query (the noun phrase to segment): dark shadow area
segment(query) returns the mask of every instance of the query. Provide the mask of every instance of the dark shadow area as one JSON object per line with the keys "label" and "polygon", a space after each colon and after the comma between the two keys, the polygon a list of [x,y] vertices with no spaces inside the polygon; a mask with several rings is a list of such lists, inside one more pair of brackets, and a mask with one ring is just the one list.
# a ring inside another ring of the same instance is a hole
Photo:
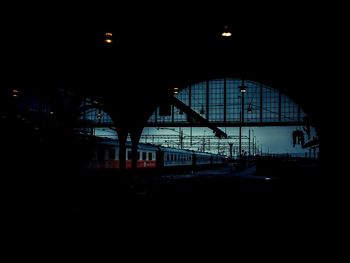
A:
{"label": "dark shadow area", "polygon": [[[181,224],[187,222],[212,222],[218,224],[228,224],[232,221],[247,221],[255,224],[265,222],[271,224],[277,223],[288,219],[302,217],[306,219],[311,217],[315,219],[322,210],[324,194],[323,181],[318,169],[307,169],[302,171],[298,168],[298,173],[279,169],[278,173],[257,175],[252,166],[248,173],[232,171],[229,167],[222,168],[219,174],[216,169],[193,173],[186,173],[168,174],[144,177],[142,173],[136,173],[137,178],[131,184],[117,180],[115,176],[106,175],[97,179],[92,175],[85,177],[81,177],[74,188],[74,192],[71,212],[74,218],[80,218],[101,216],[118,220],[141,220],[153,224],[177,221]],[[117,189],[117,185],[125,186]]]}
{"label": "dark shadow area", "polygon": [[[116,171],[88,173],[80,169],[78,156],[82,157],[86,149],[69,138],[61,136],[41,141],[34,130],[27,130],[17,121],[7,120],[2,122],[12,129],[2,129],[2,143],[5,154],[2,177],[3,199],[10,216],[38,216],[44,214],[48,216],[79,220],[85,218],[106,218],[118,220],[148,220],[153,223],[184,218],[188,220],[203,220],[226,221],[245,218],[249,220],[277,220],[281,216],[316,216],[322,209],[323,203],[327,197],[324,187],[325,179],[321,174],[319,164],[308,160],[301,160],[296,163],[278,160],[262,160],[257,163],[257,168],[244,174],[244,170],[236,170],[230,167],[192,172],[188,171],[172,173],[129,171],[123,173]],[[7,141],[7,138],[16,138],[16,140]],[[18,159],[19,150],[22,158]]]}
{"label": "dark shadow area", "polygon": [[[30,19],[25,19],[16,13],[13,19],[20,18],[18,24],[10,24],[4,33],[3,50],[7,55],[3,63],[5,69],[1,83],[0,119],[1,163],[1,189],[4,217],[18,229],[32,230],[34,234],[28,236],[34,240],[39,229],[56,239],[56,234],[62,230],[63,242],[72,242],[74,248],[78,240],[90,240],[93,233],[109,234],[108,240],[121,241],[130,246],[149,244],[157,231],[163,233],[157,238],[159,243],[181,235],[177,248],[193,233],[206,241],[210,233],[223,234],[232,242],[239,231],[242,236],[255,237],[263,231],[260,242],[250,239],[245,245],[270,244],[272,231],[278,232],[273,241],[287,240],[292,232],[303,225],[307,230],[298,234],[323,233],[324,219],[331,214],[329,208],[338,206],[343,198],[334,198],[334,189],[343,196],[348,190],[337,191],[346,172],[336,170],[347,162],[332,161],[332,155],[339,152],[327,149],[337,135],[327,134],[320,119],[333,123],[335,114],[329,118],[320,109],[337,108],[338,93],[327,93],[327,99],[334,101],[329,105],[320,99],[332,85],[324,82],[324,61],[328,56],[318,51],[328,49],[324,43],[325,33],[320,12],[315,12],[314,7],[302,8],[295,5],[289,15],[271,8],[251,10],[252,6],[233,10],[229,7],[223,14],[221,5],[214,14],[211,4],[204,13],[180,7],[170,15],[166,12],[159,15],[158,6],[151,13],[143,12],[140,16],[129,9],[130,20],[119,15],[125,11],[121,8],[114,14],[114,6],[100,6],[101,13],[93,7],[90,12],[74,11],[63,6],[57,16],[51,16],[50,12],[38,14],[36,23],[31,12],[26,12]],[[231,77],[245,79],[268,85],[282,92],[299,104],[311,118],[312,125],[318,128],[321,155],[319,161],[302,160],[295,162],[276,160],[266,160],[256,163],[256,171],[228,169],[162,174],[157,172],[117,171],[87,173],[80,168],[89,150],[72,136],[80,103],[85,98],[97,99],[116,124],[115,130],[125,135],[133,131],[135,139],[152,112],[171,95],[174,87],[184,87],[204,81]],[[234,36],[230,39],[222,39],[220,33],[224,24],[232,25]],[[114,33],[115,43],[111,46],[105,45],[102,40],[108,30]],[[31,99],[31,89],[40,91],[47,100]],[[31,118],[31,113],[40,113],[38,118]],[[296,243],[304,238],[299,234]],[[325,167],[333,169],[324,173]],[[218,240],[210,239],[211,245]]]}

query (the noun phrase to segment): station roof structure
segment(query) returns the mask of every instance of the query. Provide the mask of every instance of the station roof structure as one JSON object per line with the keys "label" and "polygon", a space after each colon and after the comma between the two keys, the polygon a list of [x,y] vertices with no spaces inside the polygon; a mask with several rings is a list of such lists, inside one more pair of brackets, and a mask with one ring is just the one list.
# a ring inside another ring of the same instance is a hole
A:
{"label": "station roof structure", "polygon": [[[319,72],[323,58],[316,47],[320,44],[323,36],[322,25],[322,17],[313,11],[313,6],[262,4],[235,4],[229,5],[218,2],[209,5],[201,4],[190,6],[183,4],[168,4],[160,6],[156,4],[98,4],[72,7],[63,4],[54,8],[38,9],[34,6],[11,9],[12,19],[7,21],[4,36],[3,49],[7,54],[5,61],[5,78],[10,81],[30,83],[46,87],[64,84],[74,91],[89,96],[95,96],[102,99],[109,109],[117,115],[121,112],[125,113],[125,104],[130,111],[141,109],[136,115],[129,115],[124,119],[142,119],[151,114],[162,99],[172,92],[174,87],[183,88],[192,83],[223,77],[237,77],[263,83],[281,91],[300,104],[308,114],[317,115],[321,105],[318,98],[320,87]],[[113,42],[108,44],[103,41],[107,32],[112,33]],[[223,29],[229,29],[233,34],[229,37],[222,37]]]}

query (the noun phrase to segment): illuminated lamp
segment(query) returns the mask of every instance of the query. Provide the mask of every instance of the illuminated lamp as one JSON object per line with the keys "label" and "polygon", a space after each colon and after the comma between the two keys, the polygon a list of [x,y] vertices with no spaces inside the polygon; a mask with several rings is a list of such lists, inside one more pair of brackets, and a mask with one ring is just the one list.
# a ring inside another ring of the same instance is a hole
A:
{"label": "illuminated lamp", "polygon": [[110,32],[106,32],[105,34],[105,38],[104,42],[108,44],[111,44],[113,42],[112,37],[113,39],[113,34]]}
{"label": "illuminated lamp", "polygon": [[241,85],[243,86],[240,86],[240,92],[242,93],[246,93],[246,91],[247,91],[245,86]]}
{"label": "illuminated lamp", "polygon": [[232,35],[232,34],[229,29],[227,25],[225,25],[224,28],[224,30],[221,35],[224,37],[231,37]]}

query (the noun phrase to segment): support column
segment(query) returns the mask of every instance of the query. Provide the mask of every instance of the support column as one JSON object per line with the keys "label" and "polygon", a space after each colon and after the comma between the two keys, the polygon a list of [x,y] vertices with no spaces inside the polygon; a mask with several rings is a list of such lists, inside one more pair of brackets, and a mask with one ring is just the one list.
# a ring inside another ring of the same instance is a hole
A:
{"label": "support column", "polygon": [[120,130],[118,131],[117,131],[119,142],[119,167],[121,172],[124,172],[126,168],[126,144],[127,134],[128,134],[126,130]]}
{"label": "support column", "polygon": [[130,135],[132,143],[132,155],[131,166],[132,170],[136,170],[137,168],[137,161],[139,156],[138,155],[138,147],[139,141],[143,130],[142,126],[141,128],[135,128],[134,130],[130,131]]}

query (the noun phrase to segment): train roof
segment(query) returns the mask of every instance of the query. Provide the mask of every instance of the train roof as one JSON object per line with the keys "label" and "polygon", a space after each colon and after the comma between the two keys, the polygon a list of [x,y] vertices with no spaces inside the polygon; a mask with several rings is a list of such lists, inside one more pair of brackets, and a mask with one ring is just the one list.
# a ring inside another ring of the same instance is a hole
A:
{"label": "train roof", "polygon": [[[190,153],[194,153],[197,155],[207,155],[205,156],[212,155],[216,155],[225,156],[223,155],[214,153],[206,152],[202,152],[186,149],[181,149],[175,148],[156,145],[148,143],[139,143],[138,146],[139,150],[157,150],[159,149],[164,152],[181,153],[186,153],[186,154]],[[119,140],[106,137],[100,137],[94,136],[93,138],[96,140],[97,144],[101,144],[113,146],[119,146]],[[132,142],[128,141],[126,143],[126,147],[131,147],[131,143]]]}
{"label": "train roof", "polygon": [[218,154],[207,152],[196,152],[196,155],[201,155],[205,156],[212,155],[216,155]]}
{"label": "train roof", "polygon": [[148,144],[142,143],[140,143],[139,142],[138,147],[140,150],[146,150],[144,149],[149,150],[157,150],[160,148],[156,145],[150,144],[146,143]]}
{"label": "train roof", "polygon": [[[96,137],[98,136],[94,137],[94,138],[98,144],[111,145],[115,146],[119,146],[119,140],[106,137]],[[141,149],[157,150],[158,148],[158,146],[152,144],[146,143],[139,143],[138,147]],[[132,143],[129,141],[126,142],[126,147],[131,147]]]}
{"label": "train roof", "polygon": [[159,149],[160,149],[165,152],[183,153],[191,153],[194,151],[186,149],[181,149],[169,147],[160,146]]}
{"label": "train roof", "polygon": [[160,146],[159,148],[163,151],[165,152],[180,153],[195,153],[196,155],[200,155],[204,156],[215,155],[222,156],[224,155],[208,152],[202,152],[186,149],[179,149],[175,148],[167,147]]}
{"label": "train roof", "polygon": [[96,139],[97,144],[101,144],[108,145],[118,146],[119,144],[119,140],[114,139],[105,137],[94,137],[95,141]]}

